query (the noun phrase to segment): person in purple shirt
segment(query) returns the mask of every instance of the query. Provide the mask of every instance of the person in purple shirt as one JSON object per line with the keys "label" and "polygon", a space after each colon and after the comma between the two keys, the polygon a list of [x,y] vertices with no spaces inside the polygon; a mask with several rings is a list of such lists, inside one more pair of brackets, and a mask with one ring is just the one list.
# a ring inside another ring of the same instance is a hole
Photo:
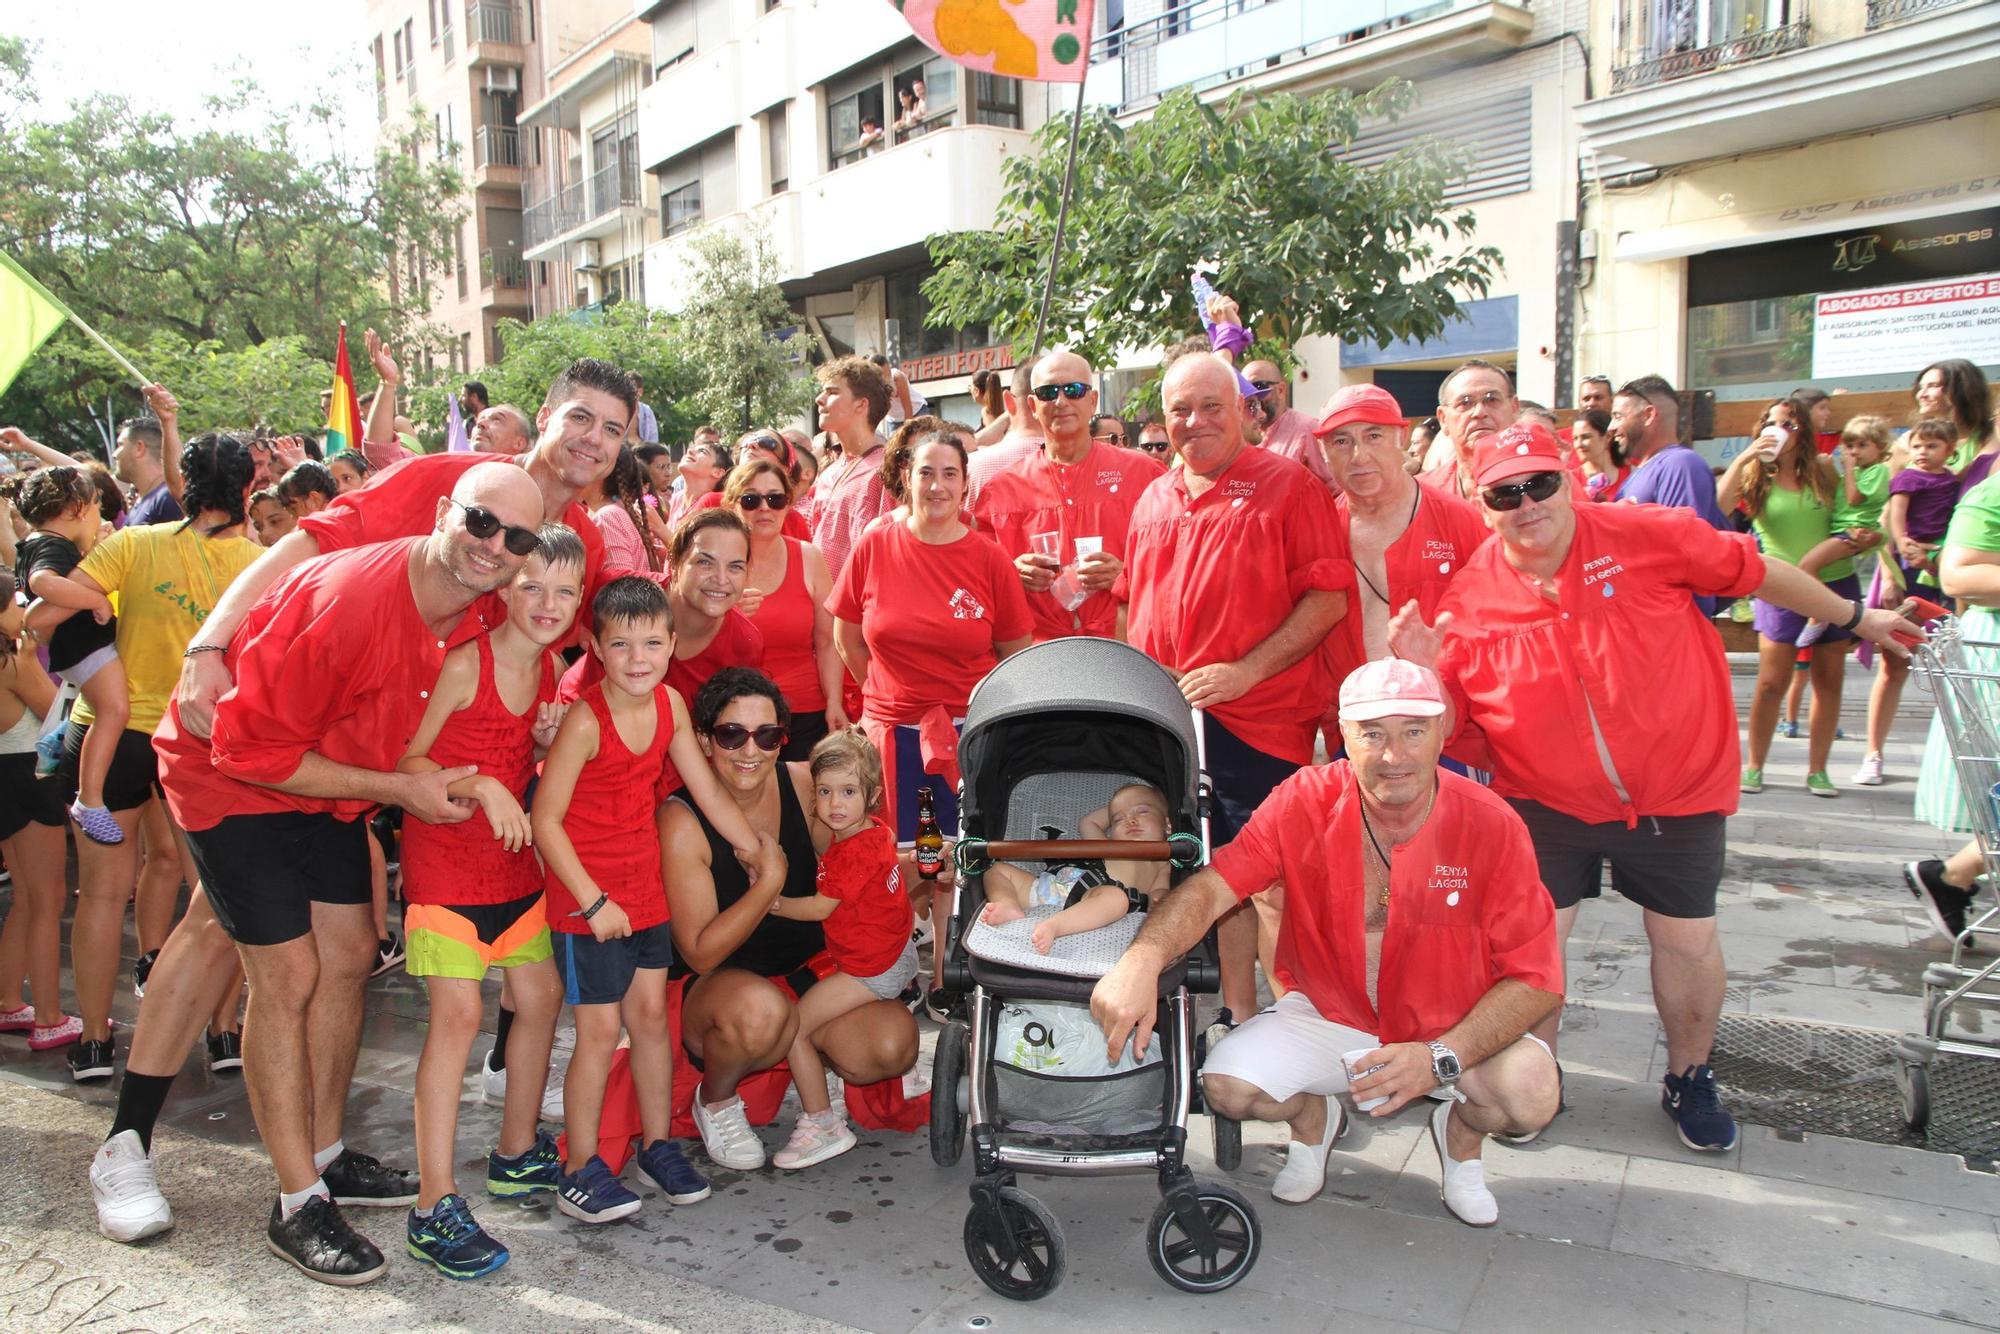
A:
{"label": "person in purple shirt", "polygon": [[1884,519],[1906,591],[1942,604],[1945,600],[1936,573],[1936,557],[1960,493],[1960,477],[1949,469],[1950,458],[1957,445],[1955,425],[1947,419],[1925,419],[1911,431],[1905,442],[1911,464],[1892,479]]}
{"label": "person in purple shirt", "polygon": [[177,401],[162,385],[153,384],[142,391],[153,414],[127,419],[120,426],[113,457],[114,471],[119,481],[134,489],[140,497],[127,516],[127,525],[140,525],[177,521],[185,517],[177,498],[179,477],[171,475],[180,447],[177,431]]}
{"label": "person in purple shirt", "polygon": [[1639,504],[1657,504],[1692,509],[1717,530],[1729,526],[1716,501],[1713,473],[1707,462],[1694,450],[1678,441],[1679,407],[1676,392],[1668,381],[1657,375],[1647,375],[1626,383],[1613,397],[1612,428],[1624,444],[1627,459],[1634,469],[1621,491],[1620,501]]}

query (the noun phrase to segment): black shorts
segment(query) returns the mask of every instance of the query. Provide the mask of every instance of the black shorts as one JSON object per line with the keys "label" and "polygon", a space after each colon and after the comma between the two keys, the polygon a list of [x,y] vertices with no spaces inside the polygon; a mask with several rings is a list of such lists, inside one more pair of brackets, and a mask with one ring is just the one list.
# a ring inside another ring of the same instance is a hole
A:
{"label": "black shorts", "polygon": [[229,816],[210,829],[187,832],[188,842],[212,911],[223,928],[239,944],[262,946],[281,944],[310,933],[312,904],[367,905],[373,900],[365,829],[360,821],[343,821],[324,813],[281,812]]}
{"label": "black shorts", "polygon": [[32,822],[43,826],[63,827],[67,819],[60,781],[54,777],[38,779],[35,775],[37,756],[33,750],[24,753],[0,755],[0,841],[11,838]]}
{"label": "black shorts", "polygon": [[1617,822],[1589,824],[1530,800],[1509,798],[1509,803],[1525,822],[1537,855],[1540,875],[1558,910],[1601,895],[1603,863],[1610,862],[1613,889],[1641,907],[1668,917],[1688,919],[1713,918],[1726,853],[1726,817],[1719,813],[1684,816],[1641,817],[1634,829]]}
{"label": "black shorts", "polygon": [[620,1004],[639,969],[667,970],[672,961],[672,942],[669,924],[663,922],[623,937],[600,941],[590,934],[554,933],[554,960],[563,982],[566,1002],[573,1005]]}
{"label": "black shorts", "polygon": [[[105,806],[112,812],[136,809],[155,797],[164,795],[159,783],[157,757],[148,733],[126,728],[120,735],[104,784]],[[62,756],[55,778],[65,807],[76,798],[78,788],[78,771],[81,751],[88,726],[71,720],[64,734]]]}
{"label": "black shorts", "polygon": [[1211,714],[1203,714],[1206,768],[1214,789],[1214,801],[1210,816],[1211,845],[1217,848],[1236,838],[1256,809],[1275,788],[1300,769],[1300,765],[1263,752],[1236,737]]}

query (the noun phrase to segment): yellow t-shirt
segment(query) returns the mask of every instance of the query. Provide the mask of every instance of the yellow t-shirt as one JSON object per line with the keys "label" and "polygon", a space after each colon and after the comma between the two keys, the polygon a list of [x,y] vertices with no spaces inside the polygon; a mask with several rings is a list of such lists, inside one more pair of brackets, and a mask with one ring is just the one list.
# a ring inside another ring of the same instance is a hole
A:
{"label": "yellow t-shirt", "polygon": [[[123,528],[92,549],[77,568],[117,598],[116,648],[127,678],[131,712],[129,728],[149,735],[157,728],[179,678],[183,651],[230,583],[264,550],[245,538],[206,538],[193,526],[175,522]],[[89,723],[93,714],[81,699],[72,713],[73,720]]]}

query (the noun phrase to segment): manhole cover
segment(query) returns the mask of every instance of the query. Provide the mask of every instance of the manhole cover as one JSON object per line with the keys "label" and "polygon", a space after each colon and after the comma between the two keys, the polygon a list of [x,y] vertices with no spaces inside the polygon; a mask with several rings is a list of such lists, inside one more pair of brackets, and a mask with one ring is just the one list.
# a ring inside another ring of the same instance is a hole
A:
{"label": "manhole cover", "polygon": [[1739,1120],[1784,1131],[1827,1134],[1962,1155],[1970,1167],[1993,1172],[2000,1157],[2000,1060],[1941,1056],[1929,1067],[1932,1108],[1928,1134],[1910,1131],[1904,1121],[1893,1052],[1893,1035],[1782,1019],[1726,1015],[1720,1021],[1711,1061],[1728,1107]]}

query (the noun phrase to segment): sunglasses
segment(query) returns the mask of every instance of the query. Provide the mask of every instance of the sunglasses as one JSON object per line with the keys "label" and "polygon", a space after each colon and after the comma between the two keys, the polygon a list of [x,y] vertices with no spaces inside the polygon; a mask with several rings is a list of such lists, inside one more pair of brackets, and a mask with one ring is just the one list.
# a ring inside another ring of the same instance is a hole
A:
{"label": "sunglasses", "polygon": [[1522,505],[1524,498],[1530,498],[1538,502],[1547,500],[1559,490],[1563,483],[1562,474],[1555,472],[1543,472],[1534,474],[1519,482],[1509,482],[1486,488],[1482,493],[1482,499],[1489,509],[1501,512],[1516,510]]}
{"label": "sunglasses", "polygon": [[784,510],[788,505],[788,499],[781,493],[756,493],[746,492],[739,498],[738,506],[745,511],[754,512],[767,506],[774,511]]}
{"label": "sunglasses", "polygon": [[1271,380],[1253,379],[1250,382],[1254,388],[1260,391],[1268,391],[1278,386],[1280,382]]}
{"label": "sunglasses", "polygon": [[1115,432],[1093,437],[1094,440],[1106,442],[1121,447],[1125,444],[1125,436],[1121,433]]}
{"label": "sunglasses", "polygon": [[759,749],[766,752],[775,752],[788,742],[788,730],[782,725],[776,723],[761,725],[752,729],[736,723],[717,723],[710,733],[712,740],[722,750],[732,752],[742,749],[747,742],[753,740]]}
{"label": "sunglasses", "polygon": [[1054,384],[1035,387],[1032,392],[1037,399],[1044,402],[1054,402],[1059,395],[1073,401],[1080,399],[1090,392],[1091,388],[1088,384],[1081,382],[1070,382],[1062,384]]}
{"label": "sunglasses", "polygon": [[1137,448],[1144,452],[1165,454],[1170,448],[1170,442],[1164,441],[1142,441],[1138,442]]}
{"label": "sunglasses", "polygon": [[505,524],[492,512],[480,506],[467,505],[454,499],[451,503],[462,509],[466,531],[475,539],[482,541],[489,539],[497,532],[503,532],[505,549],[515,556],[526,556],[535,551],[539,541],[538,533],[532,529]]}

